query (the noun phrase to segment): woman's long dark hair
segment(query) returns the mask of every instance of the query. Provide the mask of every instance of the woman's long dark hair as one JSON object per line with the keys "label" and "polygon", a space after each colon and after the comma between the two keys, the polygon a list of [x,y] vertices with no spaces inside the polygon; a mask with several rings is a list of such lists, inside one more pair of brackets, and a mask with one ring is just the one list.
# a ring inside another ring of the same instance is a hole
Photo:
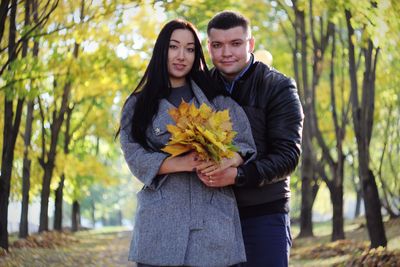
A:
{"label": "woman's long dark hair", "polygon": [[154,47],[152,56],[144,74],[138,85],[129,97],[135,95],[137,99],[132,120],[132,129],[131,134],[134,140],[140,144],[146,149],[150,149],[146,136],[146,130],[152,121],[154,115],[158,112],[159,102],[160,100],[169,96],[171,92],[171,86],[168,72],[167,63],[170,38],[174,30],[181,29],[189,30],[193,34],[195,43],[195,57],[193,66],[186,78],[187,81],[193,80],[198,85],[209,100],[211,100],[218,95],[227,93],[217,86],[211,79],[206,63],[200,41],[198,37],[196,28],[189,22],[180,19],[176,19],[167,23],[162,29],[159,34]]}

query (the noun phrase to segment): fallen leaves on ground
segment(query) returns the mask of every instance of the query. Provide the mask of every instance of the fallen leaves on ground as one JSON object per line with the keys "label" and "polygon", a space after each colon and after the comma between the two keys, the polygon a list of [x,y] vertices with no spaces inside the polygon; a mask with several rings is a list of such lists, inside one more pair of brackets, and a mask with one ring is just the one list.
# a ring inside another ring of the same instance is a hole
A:
{"label": "fallen leaves on ground", "polygon": [[340,256],[348,254],[352,255],[356,254],[360,254],[364,251],[368,249],[368,242],[359,242],[351,240],[339,240],[337,241],[319,245],[308,249],[305,249],[300,252],[294,252],[290,255],[295,258],[308,259],[322,259],[332,257]]}
{"label": "fallen leaves on ground", "polygon": [[4,256],[0,258],[0,266],[5,267],[22,267],[26,266],[32,267],[53,266],[51,267],[72,266],[83,266],[87,267],[96,266],[102,266],[106,267],[111,266],[134,266],[133,263],[128,262],[128,253],[131,236],[131,232],[125,231],[104,232],[88,231],[81,231],[76,233],[65,233],[47,232],[31,236],[29,240],[15,242],[11,245],[8,253]]}
{"label": "fallen leaves on ground", "polygon": [[376,249],[369,249],[369,242],[362,242],[351,240],[339,240],[337,241],[318,245],[313,247],[295,251],[291,253],[291,259],[314,260],[318,260],[337,257],[339,260],[341,256],[350,256],[350,258],[329,266],[340,267],[342,266],[347,267],[357,266],[368,267],[396,267],[400,266],[400,251],[389,251],[386,249],[381,247]]}
{"label": "fallen leaves on ground", "polygon": [[5,256],[7,255],[7,251],[4,249],[0,247],[0,257]]}
{"label": "fallen leaves on ground", "polygon": [[373,267],[395,267],[400,266],[400,252],[389,251],[382,247],[378,247],[380,248],[368,250],[363,252],[362,255],[357,257],[346,263],[346,267],[354,266]]}
{"label": "fallen leaves on ground", "polygon": [[58,246],[64,246],[73,243],[79,242],[79,240],[74,237],[69,233],[53,231],[47,231],[49,232],[44,232],[40,234],[37,234],[29,236],[25,239],[20,239],[14,242],[10,247],[19,248],[54,248]]}

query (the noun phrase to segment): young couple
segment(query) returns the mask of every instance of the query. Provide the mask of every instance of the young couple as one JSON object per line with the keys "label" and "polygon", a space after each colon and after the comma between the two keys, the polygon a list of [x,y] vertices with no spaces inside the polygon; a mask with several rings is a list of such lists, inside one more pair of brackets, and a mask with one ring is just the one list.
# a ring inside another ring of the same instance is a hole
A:
{"label": "young couple", "polygon": [[[145,185],[138,194],[138,206],[129,258],[140,266],[288,266],[289,251],[291,244],[289,213],[289,200],[290,196],[289,175],[297,166],[301,150],[301,140],[303,113],[294,81],[268,66],[254,60],[253,52],[254,44],[248,20],[239,13],[224,10],[212,18],[208,25],[208,48],[215,69],[208,71],[197,32],[193,25],[183,20],[172,20],[163,27],[156,41],[152,57],[143,77],[134,91],[124,104],[121,121],[120,141],[125,158],[131,171]],[[161,150],[171,138],[165,126],[174,123],[168,112],[169,108],[178,106],[182,99],[198,106],[205,103],[216,110],[228,109],[234,130],[238,133],[233,142],[239,150],[232,159],[224,159],[220,165],[200,161],[194,152],[172,158]]]}

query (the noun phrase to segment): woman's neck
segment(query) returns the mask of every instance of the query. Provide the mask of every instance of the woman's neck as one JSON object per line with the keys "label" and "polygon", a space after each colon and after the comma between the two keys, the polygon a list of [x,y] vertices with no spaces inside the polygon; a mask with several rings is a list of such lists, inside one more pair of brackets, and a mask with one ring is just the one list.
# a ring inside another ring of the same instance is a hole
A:
{"label": "woman's neck", "polygon": [[172,88],[175,88],[184,86],[186,84],[186,80],[185,78],[181,79],[171,79],[170,77],[170,83]]}

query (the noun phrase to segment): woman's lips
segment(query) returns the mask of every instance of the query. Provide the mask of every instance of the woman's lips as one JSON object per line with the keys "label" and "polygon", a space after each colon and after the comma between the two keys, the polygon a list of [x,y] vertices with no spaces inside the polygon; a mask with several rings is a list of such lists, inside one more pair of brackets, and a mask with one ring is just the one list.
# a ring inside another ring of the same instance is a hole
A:
{"label": "woman's lips", "polygon": [[186,65],[182,64],[173,64],[174,68],[178,70],[182,70],[185,69]]}

